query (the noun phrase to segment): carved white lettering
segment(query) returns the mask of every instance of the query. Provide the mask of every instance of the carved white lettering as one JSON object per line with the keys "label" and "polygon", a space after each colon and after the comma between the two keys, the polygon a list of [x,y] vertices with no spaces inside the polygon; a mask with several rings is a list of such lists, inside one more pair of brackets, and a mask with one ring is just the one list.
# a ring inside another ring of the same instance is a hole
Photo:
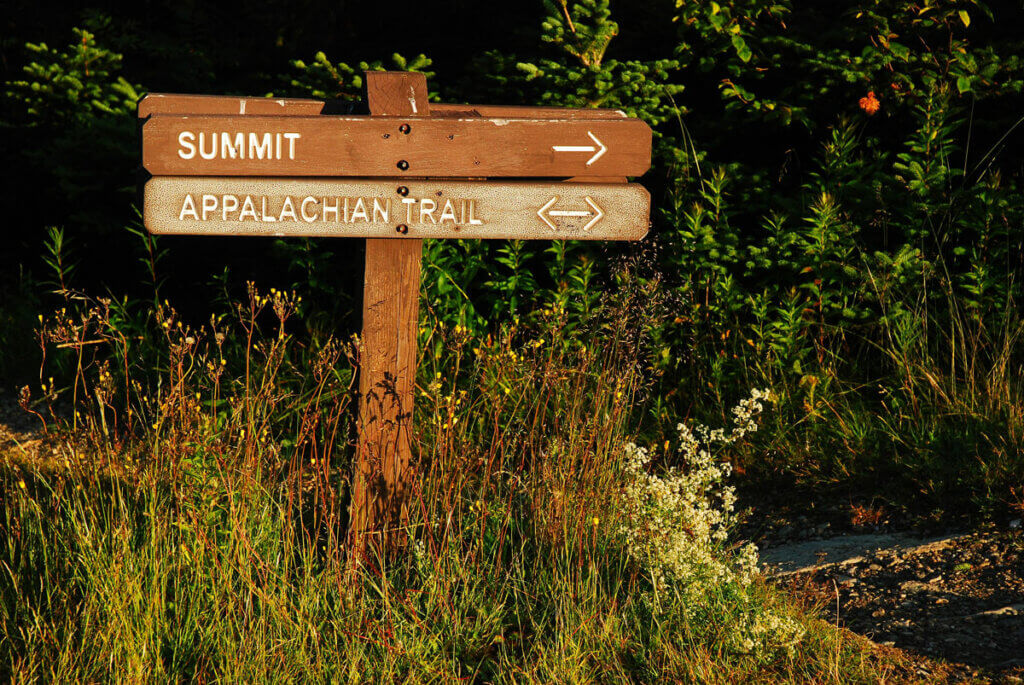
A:
{"label": "carved white lettering", "polygon": [[193,198],[191,194],[186,194],[179,215],[179,221],[184,219],[190,216],[196,220],[199,220],[200,218],[196,210],[196,206]]}
{"label": "carved white lettering", "polygon": [[245,220],[247,216],[251,216],[252,220],[259,221],[259,218],[256,212],[254,203],[251,196],[247,195],[243,201],[241,211],[239,215],[239,221]]}
{"label": "carved white lettering", "polygon": [[[199,149],[200,156],[204,159],[209,160],[216,158],[218,151],[217,138],[215,134],[209,135],[203,132],[198,133]],[[206,151],[204,142],[209,137],[210,147],[209,153]]]}
{"label": "carved white lettering", "polygon": [[406,205],[406,223],[413,223],[413,206],[416,204],[417,200],[413,198],[404,198],[400,201]]}
{"label": "carved white lettering", "polygon": [[446,200],[440,216],[440,222],[447,220],[454,224],[458,222],[456,220],[455,209],[451,201],[452,200]]}
{"label": "carved white lettering", "polygon": [[322,217],[322,221],[328,221],[328,214],[333,213],[335,222],[340,221],[340,205],[341,203],[340,198],[334,198],[336,202],[332,205],[328,203],[328,198],[323,198]]}
{"label": "carved white lettering", "polygon": [[363,198],[357,198],[355,206],[351,218],[351,222],[354,223],[357,219],[361,218],[368,223],[370,220],[369,216],[368,216]]}
{"label": "carved white lettering", "polygon": [[256,133],[249,132],[249,150],[248,157],[251,159],[270,159],[273,147],[272,144],[272,134],[266,133],[261,137]]}
{"label": "carved white lettering", "polygon": [[291,196],[286,196],[279,216],[278,220],[283,222],[287,216],[293,221],[297,221],[298,220],[292,200]]}
{"label": "carved white lettering", "polygon": [[276,222],[277,220],[274,216],[267,214],[267,199],[265,195],[261,199],[261,211],[262,221],[270,223]]}
{"label": "carved white lettering", "polygon": [[188,160],[196,158],[196,152],[204,160],[223,159],[282,160],[286,154],[288,159],[296,160],[297,142],[303,136],[294,132],[268,132],[262,133],[248,132],[206,131],[195,132],[186,130],[180,132],[177,139],[178,145],[177,153],[180,158]]}
{"label": "carved white lettering", "polygon": [[204,221],[208,220],[208,214],[214,212],[217,207],[217,196],[209,194],[204,194],[202,197],[202,220]]}
{"label": "carved white lettering", "polygon": [[295,159],[295,141],[301,137],[301,134],[295,133],[284,133],[284,138],[289,141],[289,159]]}
{"label": "carved white lettering", "polygon": [[196,151],[194,142],[195,140],[195,134],[189,131],[183,131],[179,134],[178,141],[181,147],[178,151],[178,155],[183,159],[191,159],[195,157]]}
{"label": "carved white lettering", "polygon": [[478,200],[452,198],[442,201],[431,198],[399,198],[405,210],[396,209],[396,217],[392,218],[392,197],[368,197],[293,195],[253,195],[237,193],[202,194],[186,193],[180,202],[178,215],[179,221],[246,221],[271,223],[288,222],[313,224],[330,222],[346,224],[387,224],[391,221],[422,224],[479,226],[485,223],[479,216]]}
{"label": "carved white lettering", "polygon": [[390,199],[385,199],[382,207],[378,198],[373,198],[373,221],[374,223],[378,222],[378,216],[380,222],[389,223],[390,203]]}
{"label": "carved white lettering", "polygon": [[317,200],[313,196],[308,196],[303,199],[300,208],[300,212],[302,219],[308,223],[311,223],[317,220],[317,214],[315,211],[312,215],[307,214],[307,204],[311,204],[315,206],[317,204]]}
{"label": "carved white lettering", "polygon": [[237,210],[239,206],[239,202],[237,196],[229,194],[226,194],[221,197],[222,218],[225,222],[228,218],[228,214]]}
{"label": "carved white lettering", "polygon": [[229,159],[244,158],[245,149],[244,146],[244,134],[240,132],[235,134],[233,138],[229,132],[221,132],[221,145],[220,147],[222,159]]}
{"label": "carved white lettering", "polygon": [[[429,216],[431,223],[436,224],[437,222],[433,214],[436,209],[436,203],[433,199],[425,198],[420,201],[419,223],[425,223],[424,216]],[[429,210],[428,207],[428,202],[429,204]]]}

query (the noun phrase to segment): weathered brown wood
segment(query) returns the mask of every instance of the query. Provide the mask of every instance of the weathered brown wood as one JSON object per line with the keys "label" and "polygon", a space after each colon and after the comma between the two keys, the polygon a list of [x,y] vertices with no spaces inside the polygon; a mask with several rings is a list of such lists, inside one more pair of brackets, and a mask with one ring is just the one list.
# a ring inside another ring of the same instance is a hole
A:
{"label": "weathered brown wood", "polygon": [[561,120],[572,119],[619,119],[628,118],[627,114],[621,110],[606,108],[565,108],[538,106],[492,105],[441,103],[432,103],[431,107],[432,115],[461,113],[467,116],[475,116],[496,118],[557,119]]}
{"label": "weathered brown wood", "polygon": [[628,179],[625,177],[615,177],[611,176],[607,177],[592,177],[583,176],[579,177],[573,177],[565,179],[563,182],[574,183],[572,182],[590,183],[613,184],[618,184],[627,183]]}
{"label": "weathered brown wood", "polygon": [[284,116],[310,116],[319,115],[324,108],[325,102],[316,100],[251,97],[149,93],[142,97],[137,104],[137,116],[142,119],[154,114],[179,115],[261,115]]}
{"label": "weathered brown wood", "polygon": [[435,118],[406,114],[389,116],[352,117],[330,116],[151,116],[142,127],[144,167],[153,175],[243,176],[376,176],[510,177],[639,176],[650,167],[651,129],[638,119],[556,120],[472,117],[464,118]]}
{"label": "weathered brown wood", "polygon": [[[156,114],[223,115],[240,114],[286,116],[308,116],[321,114],[325,105],[324,101],[312,99],[284,99],[274,98],[150,93],[139,100],[137,111],[140,119]],[[541,119],[618,119],[628,117],[622,110],[607,108],[566,108],[535,106],[489,105],[445,103],[430,103],[431,116],[452,116]]]}
{"label": "weathered brown wood", "polygon": [[247,235],[388,238],[415,238],[639,240],[648,232],[650,196],[642,186],[622,183],[550,183],[361,179],[355,180],[193,177],[153,177],[145,185],[143,215],[148,231],[160,234]]}
{"label": "weathered brown wood", "polygon": [[[363,307],[363,332],[360,352],[358,442],[352,497],[350,526],[352,549],[361,557],[374,537],[386,545],[402,537],[401,529],[406,521],[412,478],[411,432],[412,428],[422,239],[400,240],[374,238],[366,241]],[[425,76],[409,73],[371,72],[366,75],[371,114],[384,116],[423,117],[429,113]]]}

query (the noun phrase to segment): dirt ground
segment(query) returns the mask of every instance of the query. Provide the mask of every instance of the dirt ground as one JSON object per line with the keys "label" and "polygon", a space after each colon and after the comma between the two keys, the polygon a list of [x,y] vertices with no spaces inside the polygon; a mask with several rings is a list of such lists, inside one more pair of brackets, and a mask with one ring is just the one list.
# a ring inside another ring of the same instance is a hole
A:
{"label": "dirt ground", "polygon": [[1007,530],[989,530],[920,540],[906,534],[856,535],[776,545],[761,553],[766,573],[787,590],[827,606],[832,621],[879,644],[949,664],[954,679],[1015,683],[1024,682],[1024,538],[1019,527]]}

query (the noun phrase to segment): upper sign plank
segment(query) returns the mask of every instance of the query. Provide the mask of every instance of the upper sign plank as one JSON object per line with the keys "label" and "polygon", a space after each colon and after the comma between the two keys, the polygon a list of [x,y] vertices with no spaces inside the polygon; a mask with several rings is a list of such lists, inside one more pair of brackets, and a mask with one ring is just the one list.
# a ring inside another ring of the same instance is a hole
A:
{"label": "upper sign plank", "polygon": [[322,114],[325,102],[309,99],[289,99],[254,97],[241,97],[206,95],[190,95],[150,93],[140,99],[137,106],[137,114],[140,119],[154,114],[257,115],[286,116],[310,116]]}
{"label": "upper sign plank", "polygon": [[143,125],[143,166],[153,175],[240,176],[515,177],[595,177],[643,175],[650,165],[652,135],[649,126],[637,119],[574,119],[570,120],[498,118],[432,118],[308,116],[188,116],[152,115]]}
{"label": "upper sign plank", "polygon": [[[274,98],[150,93],[140,99],[137,109],[139,119],[161,114],[194,115],[234,115],[308,116],[322,114],[326,103],[320,100],[308,99],[278,99]],[[590,108],[582,109],[536,106],[459,104],[447,103],[429,103],[431,116],[441,116],[552,119],[621,119],[628,117],[622,110],[605,108]]]}

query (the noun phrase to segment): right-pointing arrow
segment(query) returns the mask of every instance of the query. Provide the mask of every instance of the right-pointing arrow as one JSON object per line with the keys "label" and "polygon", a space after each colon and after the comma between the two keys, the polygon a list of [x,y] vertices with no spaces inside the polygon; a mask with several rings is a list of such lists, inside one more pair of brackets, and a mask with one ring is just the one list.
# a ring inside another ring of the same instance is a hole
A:
{"label": "right-pointing arrow", "polygon": [[586,166],[590,166],[606,153],[607,148],[592,132],[588,131],[588,135],[597,145],[599,149],[594,156],[593,156],[587,161]]}
{"label": "right-pointing arrow", "polygon": [[607,148],[590,130],[586,133],[596,145],[596,147],[592,145],[575,146],[571,145],[555,145],[551,148],[556,152],[596,152],[586,163],[586,166],[590,166],[605,154]]}

